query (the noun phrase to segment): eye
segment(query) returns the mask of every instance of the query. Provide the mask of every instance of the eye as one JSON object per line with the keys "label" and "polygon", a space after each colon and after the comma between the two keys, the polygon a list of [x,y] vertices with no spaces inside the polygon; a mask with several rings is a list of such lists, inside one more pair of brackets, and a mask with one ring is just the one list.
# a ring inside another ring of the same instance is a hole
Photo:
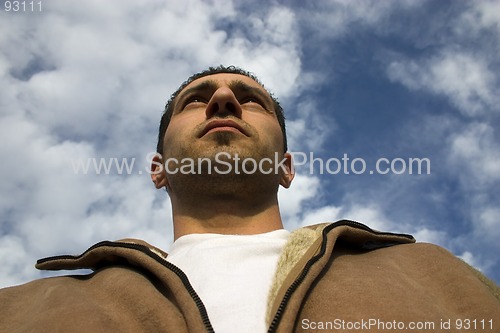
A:
{"label": "eye", "polygon": [[248,110],[265,111],[270,112],[268,106],[263,100],[258,97],[253,96],[249,96],[240,100],[240,105],[243,107],[247,108]]}
{"label": "eye", "polygon": [[203,98],[199,96],[193,96],[186,99],[183,104],[183,109],[190,106],[195,106],[199,104],[207,104],[208,102]]}
{"label": "eye", "polygon": [[198,97],[191,97],[193,98],[189,98],[186,102],[186,104],[195,103],[205,103],[205,102],[202,98]]}
{"label": "eye", "polygon": [[251,96],[250,97],[246,97],[242,99],[240,103],[241,105],[246,104],[258,104],[262,106],[264,106],[263,105],[262,101],[258,98]]}

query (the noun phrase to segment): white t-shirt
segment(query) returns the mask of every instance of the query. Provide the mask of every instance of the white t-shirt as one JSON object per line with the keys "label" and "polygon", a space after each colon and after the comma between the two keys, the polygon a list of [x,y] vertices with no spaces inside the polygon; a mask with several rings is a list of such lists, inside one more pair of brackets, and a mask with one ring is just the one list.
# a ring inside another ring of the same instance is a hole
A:
{"label": "white t-shirt", "polygon": [[283,229],[267,233],[251,235],[192,234],[180,237],[171,246],[167,260],[182,269],[188,277],[191,284],[205,305],[211,322],[216,333],[230,332],[249,333],[267,332],[265,317],[268,293],[272,283],[280,253],[287,240],[290,233]]}

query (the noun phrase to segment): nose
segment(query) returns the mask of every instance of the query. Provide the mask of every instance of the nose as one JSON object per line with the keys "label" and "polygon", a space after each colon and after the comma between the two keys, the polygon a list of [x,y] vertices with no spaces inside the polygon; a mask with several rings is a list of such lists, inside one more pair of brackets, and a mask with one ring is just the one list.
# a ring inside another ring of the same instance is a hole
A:
{"label": "nose", "polygon": [[233,92],[229,87],[220,87],[215,91],[210,100],[207,106],[206,110],[206,114],[207,120],[215,115],[222,116],[232,115],[238,118],[241,118],[242,111],[241,106],[239,102]]}

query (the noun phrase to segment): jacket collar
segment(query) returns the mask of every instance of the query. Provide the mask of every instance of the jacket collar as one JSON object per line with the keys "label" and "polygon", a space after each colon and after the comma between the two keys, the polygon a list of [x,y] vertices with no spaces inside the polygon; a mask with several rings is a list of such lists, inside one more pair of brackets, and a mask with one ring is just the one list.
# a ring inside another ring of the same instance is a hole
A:
{"label": "jacket collar", "polygon": [[[315,279],[326,265],[333,251],[335,244],[340,242],[359,249],[368,250],[395,245],[416,242],[411,235],[382,232],[371,229],[365,225],[358,222],[347,220],[342,220],[332,223],[323,223],[299,229],[293,232],[282,251],[268,299],[267,320],[270,327],[269,332],[277,331],[278,326],[283,323],[291,323],[297,314],[303,297]],[[104,267],[119,265],[131,266],[146,270],[162,279],[162,268],[166,268],[171,272],[175,273],[196,303],[201,305],[199,309],[206,322],[206,327],[211,328],[204,308],[196,293],[192,288],[187,277],[180,269],[165,260],[167,253],[143,241],[134,239],[124,239],[116,242],[104,241],[96,244],[78,256],[69,255],[55,256],[38,260],[36,267],[42,270],[59,270],[88,269],[97,270]]]}
{"label": "jacket collar", "polygon": [[[303,255],[312,251],[310,247],[315,244],[318,248],[318,241],[325,240],[327,235],[334,238],[341,237],[345,241],[363,249],[373,249],[398,244],[416,242],[411,235],[390,233],[373,230],[361,223],[348,220],[342,220],[332,223],[323,223],[301,228],[293,232],[283,250],[278,266],[279,271],[289,271]],[[116,241],[104,241],[97,243],[79,255],[62,255],[43,258],[37,261],[36,268],[43,270],[55,270],[98,269],[106,266],[126,263],[133,265],[141,266],[140,261],[129,260],[137,256],[138,252],[146,255],[156,260],[160,259],[164,260],[167,256],[166,252],[141,240],[135,239],[123,239]]]}

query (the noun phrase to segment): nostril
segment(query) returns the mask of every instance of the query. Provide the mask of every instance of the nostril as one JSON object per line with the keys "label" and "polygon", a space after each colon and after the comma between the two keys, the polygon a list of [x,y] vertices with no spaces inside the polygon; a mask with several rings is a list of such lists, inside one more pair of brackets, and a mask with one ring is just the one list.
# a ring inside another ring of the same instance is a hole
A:
{"label": "nostril", "polygon": [[231,115],[239,117],[240,112],[238,106],[233,103],[234,102],[227,101],[225,102],[220,102],[212,103],[214,104],[208,106],[207,111],[207,115],[209,118],[215,116],[223,117],[226,116]]}
{"label": "nostril", "polygon": [[227,103],[226,103],[225,107],[229,112],[233,113],[237,113],[237,108],[234,104],[234,103],[229,102]]}
{"label": "nostril", "polygon": [[242,110],[237,99],[232,90],[228,87],[222,87],[215,91],[210,100],[206,110],[207,117],[212,117],[217,114],[217,115],[222,116],[232,115],[237,117],[241,117]]}
{"label": "nostril", "polygon": [[209,115],[211,116],[219,112],[220,108],[218,103],[214,103],[210,106]]}

